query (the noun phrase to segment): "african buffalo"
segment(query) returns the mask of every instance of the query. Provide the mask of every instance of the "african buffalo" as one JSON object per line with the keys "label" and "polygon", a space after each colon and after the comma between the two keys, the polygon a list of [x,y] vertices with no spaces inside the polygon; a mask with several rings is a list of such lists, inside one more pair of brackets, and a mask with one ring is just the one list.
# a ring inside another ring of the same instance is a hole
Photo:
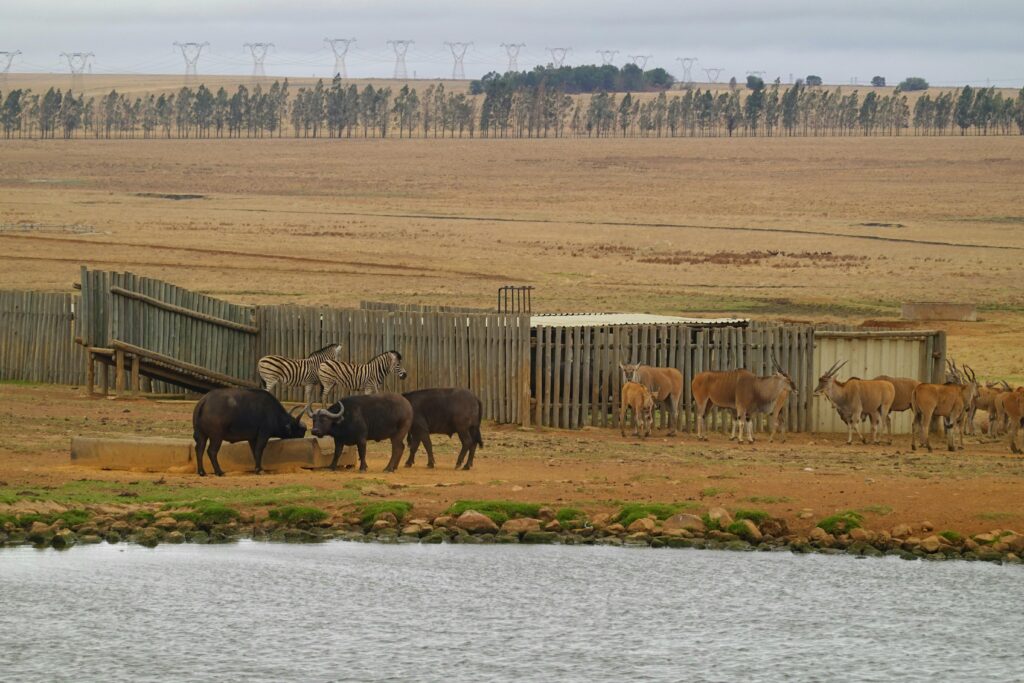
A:
{"label": "african buffalo", "polygon": [[262,473],[262,457],[265,446],[270,438],[301,438],[305,436],[306,428],[299,419],[286,410],[272,394],[262,389],[232,388],[213,389],[200,399],[196,405],[193,414],[194,437],[196,448],[197,474],[205,477],[204,454],[209,440],[209,457],[216,475],[224,476],[216,457],[223,441],[234,443],[248,440],[255,462],[256,474]]}
{"label": "african buffalo", "polygon": [[438,388],[414,391],[403,394],[412,406],[414,415],[408,438],[410,451],[405,467],[412,467],[418,445],[423,442],[428,458],[428,468],[433,468],[435,464],[430,434],[460,435],[461,448],[455,467],[462,467],[464,458],[469,454],[463,469],[471,469],[477,447],[483,447],[480,425],[482,414],[482,403],[470,390],[453,388]]}
{"label": "african buffalo", "polygon": [[349,445],[357,446],[360,462],[360,471],[366,471],[366,442],[390,439],[392,446],[392,456],[384,471],[389,472],[395,471],[401,459],[405,441],[413,420],[413,408],[403,396],[391,393],[376,394],[348,396],[333,404],[329,408],[312,411],[307,407],[307,414],[312,418],[312,432],[315,437],[332,436],[336,445],[330,469],[335,470],[344,446]]}

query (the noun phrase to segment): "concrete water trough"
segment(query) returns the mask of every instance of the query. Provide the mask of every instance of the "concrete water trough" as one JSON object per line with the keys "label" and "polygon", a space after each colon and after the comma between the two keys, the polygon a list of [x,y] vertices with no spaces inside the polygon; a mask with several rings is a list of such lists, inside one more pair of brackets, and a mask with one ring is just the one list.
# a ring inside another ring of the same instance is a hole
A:
{"label": "concrete water trough", "polygon": [[[70,457],[73,464],[99,469],[156,472],[196,472],[195,446],[192,440],[164,438],[100,438],[79,436],[72,438]],[[263,470],[274,472],[322,468],[329,466],[333,451],[333,442],[329,439],[320,440],[309,437],[300,439],[271,440],[263,452]],[[223,443],[218,455],[219,464],[225,472],[253,472],[254,462],[248,443],[241,442],[233,444]],[[339,468],[357,464],[357,455],[354,448],[347,448],[339,462]],[[206,454],[203,463],[208,474],[212,474],[212,466]]]}

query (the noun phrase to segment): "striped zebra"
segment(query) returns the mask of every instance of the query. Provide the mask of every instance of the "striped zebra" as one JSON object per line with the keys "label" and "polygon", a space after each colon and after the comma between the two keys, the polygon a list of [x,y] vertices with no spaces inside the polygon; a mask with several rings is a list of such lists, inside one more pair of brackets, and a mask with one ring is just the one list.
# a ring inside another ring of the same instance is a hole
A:
{"label": "striped zebra", "polygon": [[258,372],[266,389],[272,392],[275,386],[303,386],[307,406],[313,402],[313,391],[319,383],[318,366],[325,361],[338,359],[342,346],[336,343],[325,346],[301,359],[295,359],[277,355],[267,355],[258,360]]}
{"label": "striped zebra", "polygon": [[377,355],[364,364],[348,363],[335,360],[326,360],[320,364],[317,371],[319,382],[323,386],[322,402],[326,405],[329,395],[337,385],[351,393],[362,391],[365,395],[377,392],[389,374],[394,373],[403,380],[407,377],[407,373],[401,363],[402,357],[398,351],[390,350]]}

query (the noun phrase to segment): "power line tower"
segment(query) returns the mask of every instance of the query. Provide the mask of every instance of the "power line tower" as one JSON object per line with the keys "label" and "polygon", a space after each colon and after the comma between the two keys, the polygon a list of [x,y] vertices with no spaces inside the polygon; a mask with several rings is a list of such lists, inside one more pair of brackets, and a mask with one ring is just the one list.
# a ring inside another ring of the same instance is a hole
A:
{"label": "power line tower", "polygon": [[596,52],[601,56],[603,65],[612,65],[616,54],[618,53],[618,50],[613,50],[608,49],[604,50],[597,50]]}
{"label": "power line tower", "polygon": [[716,84],[721,74],[724,70],[724,68],[719,68],[703,68],[707,76],[709,83]]}
{"label": "power line tower", "polygon": [[274,48],[274,43],[266,43],[259,42],[255,43],[247,43],[243,45],[243,50],[249,49],[253,60],[253,78],[257,80],[265,78],[264,61],[270,49]]}
{"label": "power line tower", "polygon": [[444,45],[448,47],[452,54],[453,58],[453,67],[452,78],[458,80],[465,80],[464,63],[464,58],[467,51],[473,44],[472,42],[445,42]]}
{"label": "power line tower", "polygon": [[7,83],[7,77],[14,59],[18,55],[22,54],[20,50],[13,51],[0,51],[0,86],[6,89]]}
{"label": "power line tower", "polygon": [[551,55],[553,65],[557,68],[562,67],[567,54],[573,49],[570,47],[556,47],[552,48],[550,47],[546,49]]}
{"label": "power line tower", "polygon": [[517,62],[519,53],[522,47],[525,47],[525,43],[511,44],[503,43],[499,45],[505,49],[508,56],[508,71],[513,72],[518,71],[518,62]]}
{"label": "power line tower", "polygon": [[415,42],[411,40],[389,40],[386,44],[393,48],[395,56],[394,79],[408,79],[406,61],[406,55],[409,48]]}
{"label": "power line tower", "polygon": [[681,57],[676,59],[676,61],[680,62],[682,68],[683,74],[681,79],[683,84],[688,86],[693,83],[692,74],[692,68],[698,61],[697,57]]}
{"label": "power line tower", "polygon": [[176,42],[172,44],[179,48],[185,62],[185,79],[186,83],[192,82],[197,75],[197,63],[203,49],[209,46],[208,42],[199,43],[193,42],[182,43]]}
{"label": "power line tower", "polygon": [[634,64],[639,67],[642,71],[646,71],[646,66],[650,58],[652,58],[652,55],[628,55],[630,62]]}
{"label": "power line tower", "polygon": [[348,79],[345,60],[348,51],[351,45],[356,42],[355,38],[344,39],[340,38],[331,39],[325,38],[323,41],[330,45],[332,51],[335,57],[334,75],[339,75],[343,79]]}
{"label": "power line tower", "polygon": [[61,53],[61,55],[67,62],[71,74],[72,90],[83,90],[83,74],[88,68],[91,74],[90,60],[94,58],[94,53],[90,52],[74,52],[72,53]]}

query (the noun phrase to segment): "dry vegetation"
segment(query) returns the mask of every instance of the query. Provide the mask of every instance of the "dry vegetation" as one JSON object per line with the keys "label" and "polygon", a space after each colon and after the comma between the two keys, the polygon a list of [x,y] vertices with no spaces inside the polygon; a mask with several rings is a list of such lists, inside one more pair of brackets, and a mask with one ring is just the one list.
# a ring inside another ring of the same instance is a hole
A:
{"label": "dry vegetation", "polygon": [[[536,305],[544,311],[616,310],[846,321],[894,319],[903,300],[967,301],[982,304],[982,323],[948,325],[951,351],[986,375],[1023,380],[1024,295],[1018,274],[1024,246],[1024,138],[904,138],[444,141],[13,141],[0,144],[0,287],[69,290],[81,266],[131,270],[236,301],[356,304],[360,299],[490,306],[499,284],[534,284]],[[1020,522],[1020,463],[999,446],[970,445],[965,454],[909,456],[905,446],[843,449],[831,438],[800,439],[796,445],[737,450],[723,441],[702,447],[688,437],[639,446],[597,429],[571,434],[490,430],[485,456],[472,473],[405,471],[388,480],[400,487],[387,493],[435,510],[459,498],[503,498],[605,509],[622,500],[692,500],[737,506],[754,499],[786,501],[759,505],[779,514],[882,506],[894,512],[871,526],[926,520],[970,532]],[[13,486],[125,474],[86,473],[65,463],[68,434],[134,431],[187,436],[188,407],[72,399],[73,391],[9,387],[2,394],[1,477]],[[331,486],[341,474],[276,475],[271,481]],[[43,407],[68,404],[68,422]],[[217,486],[251,486],[252,478],[230,478]],[[374,448],[370,466],[383,464]]]}

